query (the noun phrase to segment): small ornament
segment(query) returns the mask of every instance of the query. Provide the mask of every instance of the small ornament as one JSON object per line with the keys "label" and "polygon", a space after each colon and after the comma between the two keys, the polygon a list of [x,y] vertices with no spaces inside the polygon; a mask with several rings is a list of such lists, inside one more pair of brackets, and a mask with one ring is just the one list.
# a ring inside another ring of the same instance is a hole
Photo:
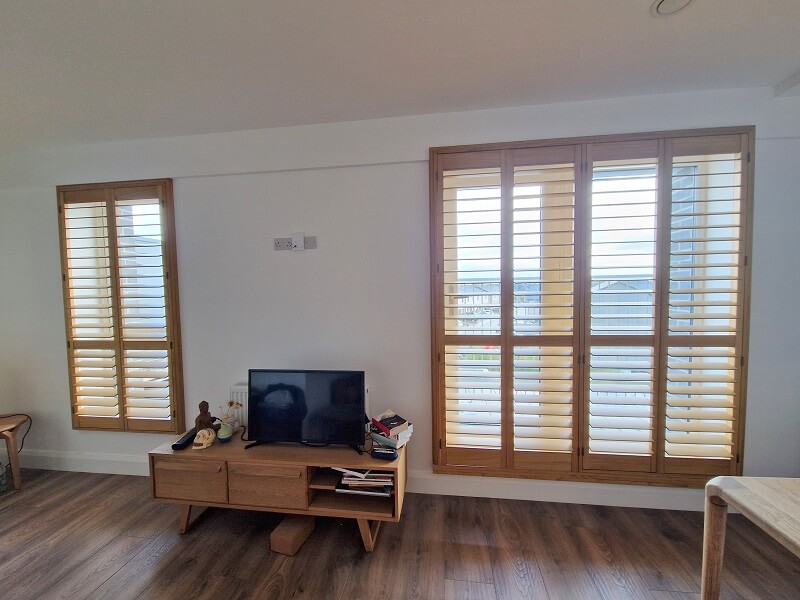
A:
{"label": "small ornament", "polygon": [[194,449],[204,449],[212,445],[216,438],[216,434],[213,428],[205,428],[198,431],[193,442],[192,447]]}

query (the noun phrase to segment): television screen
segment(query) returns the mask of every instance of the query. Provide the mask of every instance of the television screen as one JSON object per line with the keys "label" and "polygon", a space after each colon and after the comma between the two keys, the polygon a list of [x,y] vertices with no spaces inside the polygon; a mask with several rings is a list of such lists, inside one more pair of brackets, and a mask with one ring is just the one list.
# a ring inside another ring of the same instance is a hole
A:
{"label": "television screen", "polygon": [[249,438],[261,442],[300,442],[314,444],[343,444],[359,446],[364,443],[365,395],[364,371],[279,370],[263,369],[251,369],[248,378],[248,406]]}

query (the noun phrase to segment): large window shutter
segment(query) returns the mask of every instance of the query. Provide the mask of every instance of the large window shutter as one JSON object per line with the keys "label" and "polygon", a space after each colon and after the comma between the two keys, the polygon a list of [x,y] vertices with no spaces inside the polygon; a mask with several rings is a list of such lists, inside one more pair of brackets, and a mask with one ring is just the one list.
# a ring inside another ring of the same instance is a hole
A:
{"label": "large window shutter", "polygon": [[183,415],[177,287],[170,180],[89,186],[64,186],[59,188],[59,209],[61,216],[63,275],[74,428],[177,432],[183,430]]}
{"label": "large window shutter", "polygon": [[752,128],[744,127],[431,149],[431,175],[434,440],[434,469],[443,472],[563,479],[701,485],[711,475],[740,473],[748,322],[748,264],[752,186]]}

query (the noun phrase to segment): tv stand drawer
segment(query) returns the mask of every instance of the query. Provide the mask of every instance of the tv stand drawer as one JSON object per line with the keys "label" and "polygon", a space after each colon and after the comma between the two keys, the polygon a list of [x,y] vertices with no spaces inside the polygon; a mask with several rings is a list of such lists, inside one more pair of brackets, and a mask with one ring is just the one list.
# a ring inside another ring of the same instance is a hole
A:
{"label": "tv stand drawer", "polygon": [[308,509],[308,468],[300,466],[264,464],[228,462],[229,503],[238,505],[296,509]]}
{"label": "tv stand drawer", "polygon": [[162,458],[158,457],[153,460],[154,497],[181,500],[217,503],[227,503],[227,478],[226,463],[221,460],[198,460],[175,458]]}

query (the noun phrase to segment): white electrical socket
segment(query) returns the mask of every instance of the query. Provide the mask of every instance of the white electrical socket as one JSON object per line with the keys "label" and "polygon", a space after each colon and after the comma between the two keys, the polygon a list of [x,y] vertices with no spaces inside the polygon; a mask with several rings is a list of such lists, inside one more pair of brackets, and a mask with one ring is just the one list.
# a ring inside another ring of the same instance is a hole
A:
{"label": "white electrical socket", "polygon": [[[293,238],[274,238],[274,250],[290,250],[294,249],[293,242]],[[317,236],[306,236],[304,239],[304,250],[312,250],[317,248]]]}
{"label": "white electrical socket", "polygon": [[305,250],[305,236],[304,232],[296,232],[292,234],[292,251],[301,251]]}

